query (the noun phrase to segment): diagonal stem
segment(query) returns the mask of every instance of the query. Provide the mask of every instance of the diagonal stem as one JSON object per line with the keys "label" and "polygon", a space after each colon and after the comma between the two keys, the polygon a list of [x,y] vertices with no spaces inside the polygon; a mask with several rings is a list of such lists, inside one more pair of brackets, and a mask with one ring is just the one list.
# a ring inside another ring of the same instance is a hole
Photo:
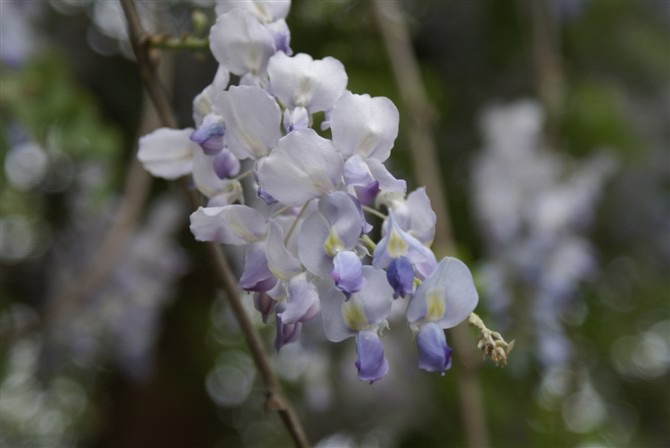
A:
{"label": "diagonal stem", "polygon": [[[290,403],[284,396],[280,382],[271,366],[270,359],[259,334],[246,312],[240,298],[236,277],[218,245],[214,243],[205,243],[218,279],[225,292],[234,315],[244,336],[257,369],[260,375],[266,391],[266,409],[278,412],[296,447],[308,447],[309,445],[304,429],[294,409]],[[143,82],[164,126],[175,128],[177,124],[173,110],[156,74],[155,66],[150,59],[147,51],[146,38],[133,0],[120,0],[128,24],[130,39],[136,57]],[[191,204],[194,208],[198,206],[199,200],[196,194],[191,190],[186,189]]]}

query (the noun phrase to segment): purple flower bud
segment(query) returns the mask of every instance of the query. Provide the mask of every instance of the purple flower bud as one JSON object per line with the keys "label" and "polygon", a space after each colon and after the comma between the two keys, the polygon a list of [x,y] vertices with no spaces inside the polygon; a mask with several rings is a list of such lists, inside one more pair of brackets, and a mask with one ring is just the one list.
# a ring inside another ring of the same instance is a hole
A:
{"label": "purple flower bud", "polygon": [[240,161],[229,151],[223,148],[215,157],[213,161],[213,167],[216,174],[220,179],[236,176],[240,170]]}
{"label": "purple flower bud", "polygon": [[438,324],[431,322],[422,326],[417,337],[417,344],[419,355],[419,367],[424,370],[431,372],[439,372],[442,376],[451,366],[451,358],[452,350],[447,344],[444,331]]}
{"label": "purple flower bud", "polygon": [[386,270],[388,282],[394,288],[394,298],[403,297],[412,293],[415,274],[412,264],[407,257],[401,256],[401,257],[393,259]]}
{"label": "purple flower bud", "polygon": [[372,383],[384,377],[388,372],[389,366],[384,354],[383,346],[376,331],[370,330],[359,331],[356,337],[356,341],[357,359],[355,363],[358,373],[359,379],[363,381],[368,381]]}
{"label": "purple flower bud", "polygon": [[263,323],[267,323],[267,319],[274,310],[275,309],[276,301],[270,297],[267,293],[263,292],[258,292],[254,294],[254,305],[256,309],[261,313],[262,317]]}
{"label": "purple flower bud", "polygon": [[293,324],[284,324],[279,316],[284,310],[285,304],[280,304],[276,306],[276,335],[274,343],[275,348],[278,352],[285,345],[294,342],[300,336],[302,325],[300,322]]}
{"label": "purple flower bud", "polygon": [[337,287],[348,296],[353,293],[361,290],[364,284],[365,280],[363,276],[362,264],[360,258],[352,251],[339,251],[333,259],[334,268],[331,275]]}
{"label": "purple flower bud", "polygon": [[215,114],[209,114],[203,118],[201,126],[190,135],[190,140],[200,145],[206,155],[214,155],[223,149],[224,122],[220,116]]}

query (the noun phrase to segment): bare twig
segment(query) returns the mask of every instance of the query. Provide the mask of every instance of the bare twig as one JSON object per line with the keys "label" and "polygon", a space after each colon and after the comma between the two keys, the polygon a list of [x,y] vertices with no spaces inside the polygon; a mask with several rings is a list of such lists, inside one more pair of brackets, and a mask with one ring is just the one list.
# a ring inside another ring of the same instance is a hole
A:
{"label": "bare twig", "polygon": [[[299,447],[308,447],[309,445],[304,429],[289,401],[284,397],[281,385],[271,366],[269,358],[260,336],[246,312],[241,301],[236,279],[230,266],[216,243],[206,243],[217,277],[223,288],[230,303],[231,308],[249,347],[252,357],[262,379],[266,392],[266,409],[277,411],[290,434],[295,445]],[[155,107],[165,126],[176,127],[176,121],[173,111],[156,75],[154,66],[148,55],[145,40],[145,35],[133,0],[120,0],[128,23],[131,41],[138,63],[142,79]],[[194,192],[187,189],[191,203],[194,208],[198,205],[199,200]]]}
{"label": "bare twig", "polygon": [[[438,257],[455,252],[445,190],[442,184],[439,169],[440,164],[433,129],[434,113],[429,102],[421,79],[419,67],[401,9],[395,1],[385,1],[373,0],[374,11],[399,89],[410,123],[407,128],[411,145],[415,175],[426,187],[437,216],[437,228],[433,247]],[[478,360],[470,343],[470,336],[466,326],[460,325],[450,331],[454,346],[461,356],[463,368],[457,371],[459,382],[459,399],[463,416],[468,445],[474,448],[481,448],[489,445],[485,411],[477,371]]]}
{"label": "bare twig", "polygon": [[524,1],[520,4],[527,8],[531,19],[532,39],[532,53],[535,66],[536,84],[537,93],[547,114],[545,129],[545,142],[551,149],[557,149],[559,135],[560,120],[563,108],[564,96],[564,79],[560,51],[559,30],[557,25],[550,15],[552,3],[544,1]]}

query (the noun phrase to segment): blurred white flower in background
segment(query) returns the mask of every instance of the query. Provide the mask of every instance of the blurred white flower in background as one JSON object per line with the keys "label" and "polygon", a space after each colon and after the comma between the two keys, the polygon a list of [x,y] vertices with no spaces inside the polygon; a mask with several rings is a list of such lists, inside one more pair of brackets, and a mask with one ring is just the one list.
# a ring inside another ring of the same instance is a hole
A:
{"label": "blurred white flower in background", "polygon": [[543,148],[542,133],[544,114],[539,104],[530,100],[522,100],[506,105],[491,106],[482,113],[481,124],[486,145],[474,164],[473,184],[476,214],[481,226],[487,257],[480,271],[487,297],[484,301],[504,327],[511,320],[510,309],[515,303],[523,302],[535,323],[536,356],[544,366],[562,365],[571,358],[572,346],[560,317],[576,303],[580,283],[593,277],[597,273],[598,263],[594,248],[587,237],[588,228],[593,219],[598,200],[604,184],[615,168],[615,162],[606,152],[600,152],[583,161],[574,160]]}

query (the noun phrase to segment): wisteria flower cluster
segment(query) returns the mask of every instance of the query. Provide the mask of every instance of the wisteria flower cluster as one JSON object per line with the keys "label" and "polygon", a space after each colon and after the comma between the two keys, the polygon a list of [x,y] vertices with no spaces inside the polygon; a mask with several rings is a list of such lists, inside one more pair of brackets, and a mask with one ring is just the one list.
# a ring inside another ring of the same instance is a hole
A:
{"label": "wisteria flower cluster", "polygon": [[[442,373],[451,366],[451,352],[443,331],[464,321],[477,305],[478,297],[469,269],[461,261],[447,256],[438,262],[430,248],[435,232],[436,217],[424,188],[406,194],[406,181],[394,177],[385,167],[398,133],[399,112],[390,99],[347,91],[348,78],[343,63],[331,57],[316,60],[304,53],[293,55],[286,19],[291,1],[255,2],[222,2],[217,5],[218,18],[210,32],[210,49],[220,65],[212,84],[194,99],[194,129],[159,129],[140,139],[139,158],[152,175],[169,179],[192,175],[194,185],[209,201],[190,216],[190,228],[196,239],[243,247],[244,256],[239,288],[256,293],[253,301],[265,320],[272,314],[276,320],[276,350],[298,338],[304,324],[320,315],[327,339],[336,343],[355,336],[359,379],[373,382],[385,376],[389,369],[380,337],[395,300],[408,300],[406,319],[416,335],[420,369]],[[366,208],[385,206],[388,213],[377,233],[364,217]],[[244,205],[244,186],[262,199],[256,206]],[[369,235],[380,233],[381,237],[376,245]],[[239,174],[243,165],[252,166],[249,171]]]}

